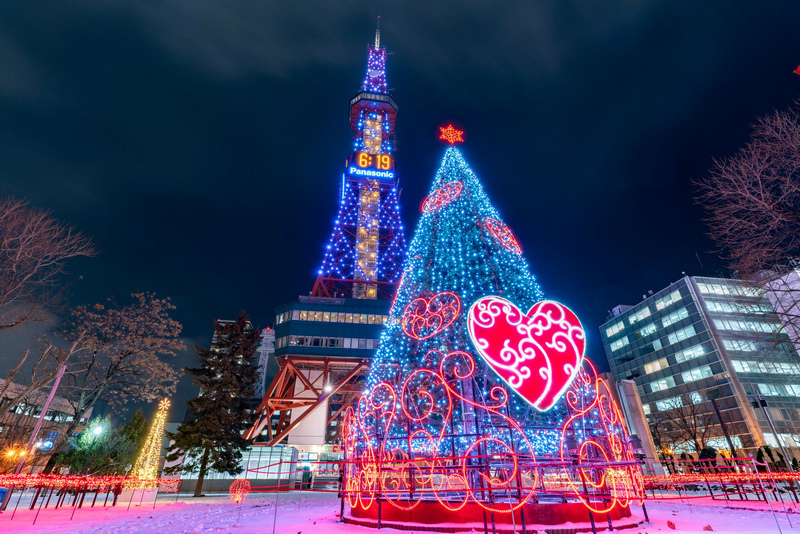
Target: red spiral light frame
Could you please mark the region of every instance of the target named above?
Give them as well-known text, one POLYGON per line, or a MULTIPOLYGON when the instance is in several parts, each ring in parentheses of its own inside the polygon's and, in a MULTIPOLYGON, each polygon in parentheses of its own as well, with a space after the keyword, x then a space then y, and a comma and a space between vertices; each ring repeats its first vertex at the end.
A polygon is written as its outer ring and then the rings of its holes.
MULTIPOLYGON (((524 429, 508 413, 509 393, 503 385, 492 386, 485 401, 479 401, 470 386, 476 368, 472 354, 460 351, 446 354, 431 350, 425 357, 425 366, 410 373, 403 383, 382 382, 360 397, 356 407, 347 408, 342 425, 342 442, 345 454, 343 492, 353 514, 366 514, 379 499, 397 510, 410 511, 435 499, 443 513, 458 512, 468 505, 499 514, 513 513, 536 502, 540 494, 559 495, 597 513, 624 510, 633 502, 642 503, 644 485, 640 467, 633 454, 619 409, 611 396, 607 385, 586 359, 579 375, 565 394, 570 416, 560 428, 561 446, 555 454, 537 457, 524 429), (459 409, 472 414, 472 435, 454 436, 454 414, 459 409), (577 451, 566 451, 567 437, 579 434, 582 428, 596 428, 598 436, 584 439, 577 451), (502 431, 493 435, 483 434, 480 423, 487 420, 502 431)), ((458 424, 471 426, 463 417, 458 424)))

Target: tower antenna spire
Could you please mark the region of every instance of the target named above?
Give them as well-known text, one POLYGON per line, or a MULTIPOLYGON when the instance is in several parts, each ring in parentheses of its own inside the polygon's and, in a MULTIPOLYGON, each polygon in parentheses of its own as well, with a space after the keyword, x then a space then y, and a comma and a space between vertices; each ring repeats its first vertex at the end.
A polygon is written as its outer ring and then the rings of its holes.
POLYGON ((375 44, 374 48, 379 50, 380 46, 380 15, 378 15, 377 18, 377 22, 375 38, 375 44))

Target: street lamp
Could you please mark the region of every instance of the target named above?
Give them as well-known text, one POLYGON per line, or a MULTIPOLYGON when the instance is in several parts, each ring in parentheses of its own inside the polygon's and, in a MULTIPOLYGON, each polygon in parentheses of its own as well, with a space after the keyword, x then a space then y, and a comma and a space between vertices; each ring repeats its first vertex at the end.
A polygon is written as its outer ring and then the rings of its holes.
POLYGON ((96 444, 97 438, 104 430, 101 425, 98 425, 93 428, 91 432, 93 436, 91 444, 87 453, 85 464, 83 469, 88 475, 88 467, 91 456, 94 450, 96 444))
MULTIPOLYGON (((645 465, 645 460, 646 454, 644 450, 642 441, 637 434, 632 434, 628 437, 634 456, 638 462, 643 466, 645 465)), ((645 503, 643 498, 642 503, 642 507, 645 518, 645 524, 649 525, 650 523, 645 503)))
POLYGON ((752 404, 754 408, 761 407, 781 452, 788 472, 793 472, 794 470, 791 465, 791 462, 780 437, 776 430, 771 417, 767 408, 767 402, 764 396, 758 394, 754 395, 752 404))

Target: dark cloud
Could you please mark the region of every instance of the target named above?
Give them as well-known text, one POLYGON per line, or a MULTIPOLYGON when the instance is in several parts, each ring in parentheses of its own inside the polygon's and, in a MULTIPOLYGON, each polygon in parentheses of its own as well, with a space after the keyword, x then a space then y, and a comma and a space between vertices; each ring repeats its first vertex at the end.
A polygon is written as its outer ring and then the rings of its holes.
MULTIPOLYGON (((419 205, 443 153, 433 136, 442 121, 456 121, 467 129, 465 155, 506 220, 513 226, 547 294, 562 299, 579 312, 594 337, 590 348, 596 360, 603 360, 595 331, 609 308, 665 286, 685 272, 699 273, 698 252, 709 275, 723 268, 703 234, 700 210, 692 204, 690 179, 704 175, 713 158, 728 155, 744 142, 755 116, 788 105, 798 94, 800 79, 790 73, 800 60, 797 3, 654 2, 488 2, 475 0, 423 2, 220 2, 42 2, 0 5, 0 192, 24 196, 95 237, 101 256, 72 262, 72 300, 77 305, 145 289, 173 299, 187 339, 202 344, 211 339, 213 320, 247 310, 259 326, 271 323, 273 307, 309 290, 335 215, 335 197, 342 164, 351 147, 346 105, 360 84, 376 15, 381 15, 383 42, 391 49, 387 74, 400 108, 397 125, 403 213, 407 228, 415 228, 419 205)), ((196 391, 185 383, 177 404, 196 391)), ((179 364, 194 364, 187 353, 179 364)))

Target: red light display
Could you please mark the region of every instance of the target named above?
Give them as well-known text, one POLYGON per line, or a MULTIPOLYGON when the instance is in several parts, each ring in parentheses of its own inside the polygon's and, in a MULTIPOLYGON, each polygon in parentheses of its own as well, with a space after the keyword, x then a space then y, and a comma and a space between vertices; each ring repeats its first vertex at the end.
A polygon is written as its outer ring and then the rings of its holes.
POLYGON ((606 513, 616 506, 628 506, 632 501, 641 504, 644 494, 644 481, 641 469, 634 455, 620 410, 611 394, 608 384, 598 376, 595 367, 587 360, 565 396, 571 415, 562 428, 561 460, 577 463, 580 475, 577 480, 571 479, 567 485, 587 508, 597 513, 606 513), (584 440, 576 451, 567 451, 570 436, 574 437, 585 430, 590 424, 596 429, 594 433, 604 438, 605 446, 597 438, 584 440), (602 491, 612 497, 605 503, 589 499, 585 488, 602 491), (597 463, 605 466, 598 469, 597 463))
POLYGON ((447 204, 455 200, 461 195, 463 188, 463 184, 459 181, 452 181, 447 183, 429 195, 423 202, 421 208, 422 212, 425 213, 438 209, 447 204))
POLYGON ((246 479, 235 479, 231 485, 229 489, 229 495, 231 499, 236 503, 241 503, 247 496, 251 492, 251 487, 250 482, 246 479))
POLYGON ((445 127, 440 127, 440 135, 439 139, 448 142, 452 147, 455 143, 459 142, 464 143, 463 135, 463 131, 455 129, 452 124, 445 127))
POLYGON ((585 333, 576 315, 566 307, 554 301, 542 301, 535 304, 526 315, 512 303, 500 297, 488 296, 477 300, 470 309, 467 319, 467 327, 474 346, 491 368, 512 388, 538 410, 545 411, 553 407, 576 376, 583 360, 585 345, 585 333))
POLYGON ((403 331, 410 337, 421 340, 431 338, 446 329, 459 315, 461 308, 460 299, 452 292, 443 292, 428 298, 418 297, 406 306, 401 322, 403 331))
POLYGON ((485 220, 485 226, 492 236, 505 248, 517 254, 521 254, 521 248, 516 238, 509 228, 492 217, 485 220))
POLYGON ((519 509, 538 492, 578 497, 589 510, 601 513, 642 500, 644 487, 640 467, 634 456, 617 407, 605 382, 598 378, 594 368, 587 360, 566 394, 571 416, 561 429, 561 457, 538 460, 531 452, 534 448, 523 430, 515 420, 507 416, 508 392, 501 386, 492 387, 483 402, 464 390, 476 372, 475 360, 469 353, 458 351, 445 355, 438 351, 430 351, 424 358, 423 367, 411 373, 402 384, 379 383, 359 399, 356 407, 347 408, 342 427, 342 442, 345 453, 344 493, 351 507, 366 511, 379 499, 401 510, 410 510, 432 497, 447 511, 457 511, 468 505, 477 505, 488 511, 503 514, 519 509), (476 428, 465 430, 478 433, 479 437, 470 437, 459 455, 453 449, 454 411, 468 409, 476 415, 474 421, 491 420, 493 429, 503 429, 499 434, 476 428), (567 438, 589 429, 595 429, 574 452, 566 450, 567 438))

